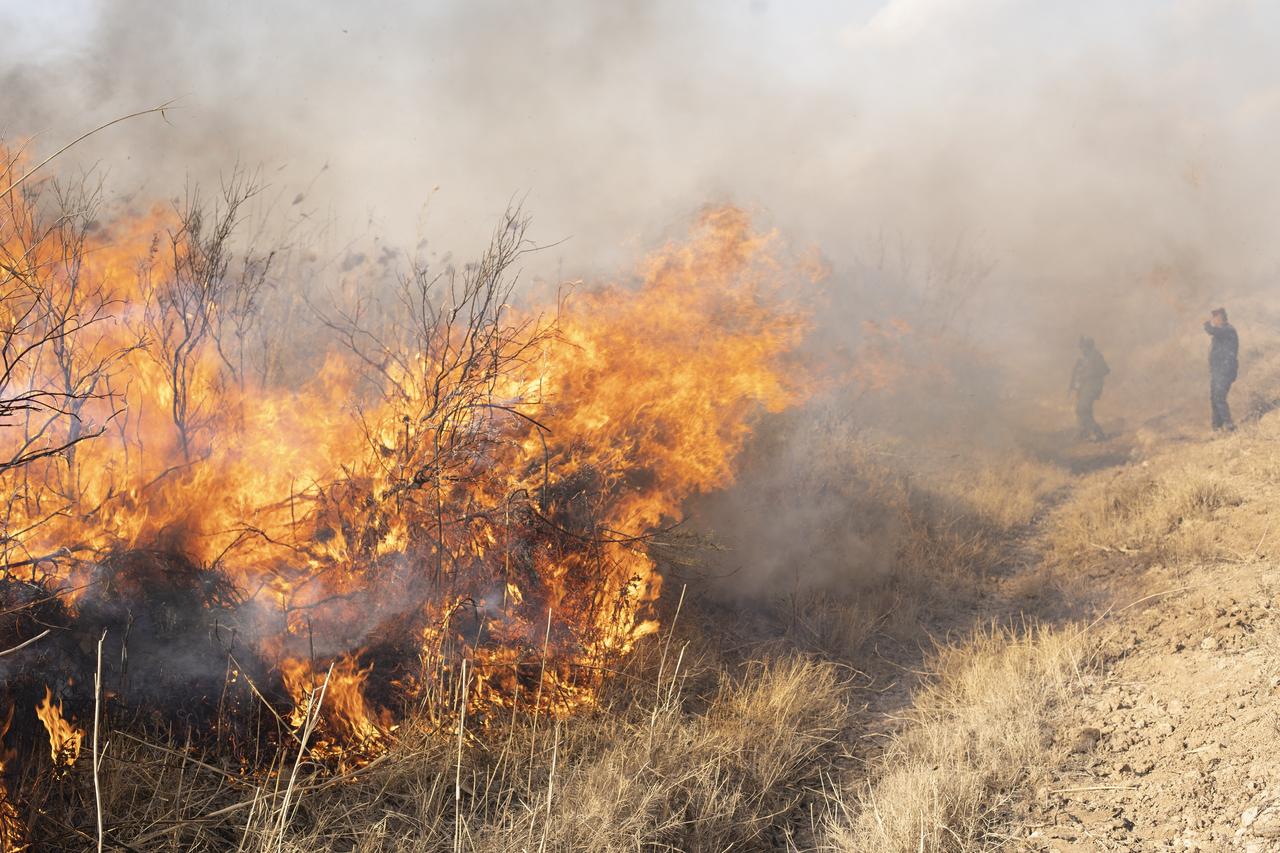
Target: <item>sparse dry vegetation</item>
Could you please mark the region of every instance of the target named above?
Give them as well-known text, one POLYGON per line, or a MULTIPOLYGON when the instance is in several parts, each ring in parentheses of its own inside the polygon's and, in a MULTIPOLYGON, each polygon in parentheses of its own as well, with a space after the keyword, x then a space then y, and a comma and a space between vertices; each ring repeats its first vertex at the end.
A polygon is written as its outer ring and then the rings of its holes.
MULTIPOLYGON (((420 719, 407 723, 390 752, 361 771, 335 775, 304 761, 301 780, 288 804, 284 795, 295 755, 282 751, 269 778, 234 774, 195 759, 179 741, 146 745, 129 737, 114 745, 104 764, 103 791, 114 840, 136 849, 222 850, 230 843, 254 851, 373 850, 705 850, 775 846, 787 833, 808 833, 804 826, 791 826, 838 759, 850 712, 847 679, 835 665, 795 656, 709 672, 706 660, 693 675, 672 648, 661 682, 645 681, 638 666, 616 682, 605 706, 593 712, 560 721, 528 717, 471 728, 433 729, 420 719), (709 677, 716 685, 701 696, 690 687, 709 677)), ((45 817, 36 816, 37 825, 72 832, 92 805, 81 779, 43 780, 45 817)), ((65 850, 83 846, 69 837, 65 850)))
POLYGON ((1205 524, 1219 510, 1239 504, 1241 499, 1228 483, 1190 470, 1182 470, 1156 477, 1141 471, 1123 472, 1110 482, 1097 484, 1082 495, 1056 528, 1055 547, 1061 560, 1094 560, 1099 553, 1143 553, 1151 559, 1178 562, 1195 559, 1213 559, 1222 555, 1211 537, 1206 534, 1205 524))
MULTIPOLYGON (((850 758, 850 748, 862 735, 868 681, 857 673, 874 637, 919 637, 948 594, 970 587, 1064 481, 1059 470, 1027 459, 998 472, 981 459, 937 482, 887 463, 895 458, 850 442, 841 468, 829 468, 892 535, 879 541, 889 554, 852 553, 842 571, 851 579, 866 569, 855 557, 886 562, 870 581, 798 593, 787 600, 781 633, 739 646, 732 625, 724 641, 717 626, 685 613, 675 620, 679 630, 652 638, 608 684, 597 708, 559 721, 525 712, 441 723, 438 717, 407 716, 388 751, 366 768, 345 770, 303 758, 292 794, 285 798, 298 750, 283 747, 266 772, 237 770, 216 753, 194 749, 186 732, 153 732, 141 740, 117 735, 103 760, 102 789, 111 838, 137 849, 295 851, 327 849, 373 851, 408 849, 494 851, 572 850, 887 849, 959 849, 995 837, 1006 806, 1046 754, 1041 721, 1063 694, 1083 653, 1079 638, 1067 631, 989 631, 936 650, 899 730, 868 769, 850 758)), ((64 778, 42 775, 28 781, 34 810, 26 816, 43 837, 63 836, 77 850, 92 819, 92 783, 81 765, 64 778)))
POLYGON ((1032 631, 1024 635, 998 630, 980 633, 968 642, 941 648, 932 660, 926 685, 915 696, 900 733, 892 737, 866 778, 850 780, 834 798, 825 836, 826 848, 851 853, 912 853, 916 851, 972 851, 1002 847, 1001 828, 1009 816, 1009 805, 1048 762, 1052 735, 1044 722, 1056 705, 1071 695, 1073 682, 1088 655, 1085 634, 1066 629, 1032 631))
MULTIPOLYGON (((1027 555, 1018 549, 1072 480, 1060 466, 1005 447, 974 447, 970 442, 906 440, 877 432, 847 414, 812 407, 760 441, 732 499, 734 517, 761 520, 735 546, 755 562, 732 610, 694 600, 680 623, 669 584, 663 634, 627 621, 626 653, 587 661, 592 694, 575 706, 540 703, 544 672, 513 656, 511 669, 540 686, 532 703, 467 708, 469 660, 441 676, 439 693, 402 691, 404 706, 369 715, 358 688, 356 706, 376 749, 317 751, 310 726, 288 725, 255 686, 255 710, 224 727, 221 702, 210 731, 93 694, 95 712, 107 706, 105 745, 87 761, 23 762, 3 817, 47 850, 83 849, 98 833, 127 849, 283 851, 339 850, 542 851, 821 849, 847 851, 973 850, 999 846, 1013 806, 1051 756, 1045 721, 1070 694, 1089 648, 1087 632, 1020 625, 970 631, 990 575, 1027 555), (868 707, 886 682, 864 670, 889 665, 909 675, 902 706, 876 709, 898 723, 868 752, 868 707), (945 615, 966 632, 920 661, 919 650, 945 615), (769 631, 737 630, 746 613, 770 623, 769 631), (274 736, 249 730, 245 718, 274 729, 274 736), (882 639, 896 645, 891 661, 879 653, 882 639)), ((437 583, 446 572, 444 493, 467 479, 440 463, 441 448, 455 448, 465 467, 494 465, 496 446, 523 446, 464 414, 485 407, 528 419, 542 444, 518 489, 501 491, 507 514, 517 494, 535 521, 553 521, 569 545, 614 546, 651 570, 667 545, 645 534, 621 539, 590 510, 589 536, 578 535, 548 513, 548 481, 590 442, 551 453, 547 427, 496 395, 504 361, 537 361, 503 331, 512 286, 498 280, 525 245, 522 217, 509 218, 496 237, 501 259, 455 277, 418 270, 402 282, 401 309, 381 319, 414 318, 409 342, 398 350, 360 324, 360 312, 319 323, 339 335, 371 377, 387 375, 401 407, 387 430, 359 421, 395 496, 412 491, 432 507, 405 535, 430 531, 437 583), (432 442, 413 434, 439 408, 444 379, 458 370, 469 378, 432 442), (434 378, 415 365, 431 353, 443 366, 434 378), (462 302, 435 302, 437 285, 462 302)), ((187 398, 199 358, 209 358, 207 389, 253 391, 246 378, 271 372, 245 359, 272 254, 245 261, 240 278, 228 277, 228 250, 238 208, 256 189, 233 183, 210 236, 190 209, 169 239, 172 284, 196 293, 162 296, 123 353, 146 349, 165 371, 181 462, 160 477, 209 461, 191 447, 215 431, 214 397, 187 398), (216 309, 226 312, 226 328, 199 313, 216 309)), ((1050 542, 1059 563, 1085 562, 1102 552, 1185 560, 1229 553, 1211 522, 1244 502, 1230 474, 1169 466, 1095 479, 1054 517, 1050 542)), ((685 497, 729 481, 731 452, 721 466, 647 516, 651 528, 677 511, 685 497)), ((636 576, 618 570, 615 586, 601 593, 584 580, 582 599, 606 614, 632 594, 636 576)), ((616 477, 636 488, 662 482, 662 473, 619 459, 616 477)), ((302 718, 315 722, 324 710, 319 667, 311 672, 302 718)), ((379 513, 353 540, 371 549, 392 525, 379 513)), ((498 515, 473 494, 459 526, 498 515)), ((648 453, 680 461, 687 447, 659 442, 648 453)), ((793 404, 789 381, 777 379, 771 406, 793 404)), ((745 429, 733 420, 725 429, 735 454, 746 442, 745 429)), ((785 342, 803 325, 787 316, 773 330, 785 342)), ((703 597, 715 581, 693 572, 691 598, 703 597)), ((669 438, 675 418, 634 432, 669 438)), ((652 371, 654 398, 662 393, 666 358, 652 371)), ((524 595, 505 573, 504 603, 524 595)), ((663 299, 635 314, 654 323, 663 299)), ((456 610, 482 608, 463 589, 456 610)), ((587 478, 566 485, 565 494, 585 495, 587 478)), ((542 582, 559 576, 544 565, 529 574, 542 582)), ((661 283, 680 265, 669 256, 661 267, 661 283)), ((612 439, 591 432, 595 445, 612 451, 612 439)), ((585 421, 614 424, 612 409, 585 421)), ((295 493, 273 504, 292 513, 295 493)), ((579 688, 567 666, 560 687, 579 688)), ((575 563, 589 581, 597 563, 575 563)), ((201 565, 220 568, 226 550, 201 565)))

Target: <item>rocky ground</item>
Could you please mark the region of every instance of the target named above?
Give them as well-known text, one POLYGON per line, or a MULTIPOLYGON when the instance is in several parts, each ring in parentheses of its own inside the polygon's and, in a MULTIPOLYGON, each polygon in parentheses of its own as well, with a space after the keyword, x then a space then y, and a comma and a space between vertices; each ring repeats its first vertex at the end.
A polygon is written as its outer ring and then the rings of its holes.
MULTIPOLYGON (((1271 512, 1280 508, 1275 492, 1274 447, 1280 435, 1274 415, 1232 437, 1192 444, 1130 465, 1166 471, 1177 465, 1190 476, 1209 476, 1231 490, 1232 499, 1194 519, 1197 532, 1219 558, 1152 564, 1159 541, 1112 548, 1107 560, 1078 570, 1076 588, 1105 589, 1106 606, 1085 630, 1098 634, 1096 663, 1079 677, 1079 696, 1053 720, 1045 738, 1052 738, 1056 765, 1038 773, 1010 847, 1030 851, 1280 851, 1280 567, 1271 557, 1271 512)), ((1178 516, 1166 536, 1180 535, 1191 520, 1178 516)), ((1120 488, 1121 472, 1113 472, 1105 489, 1120 488)))
POLYGON ((1276 657, 1279 570, 1272 566, 1209 566, 1188 590, 1184 578, 1168 578, 1176 591, 1154 598, 1109 621, 1100 675, 1084 676, 1079 704, 1063 712, 1055 736, 1062 760, 1038 789, 1027 816, 1025 849, 1043 851, 1280 850, 1280 670, 1276 657))

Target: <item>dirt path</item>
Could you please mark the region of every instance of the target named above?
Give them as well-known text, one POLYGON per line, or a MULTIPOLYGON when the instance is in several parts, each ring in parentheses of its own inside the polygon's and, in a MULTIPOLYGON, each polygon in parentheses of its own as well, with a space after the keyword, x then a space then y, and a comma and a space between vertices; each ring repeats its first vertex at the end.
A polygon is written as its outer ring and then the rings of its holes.
MULTIPOLYGON (((1255 532, 1242 533, 1241 524, 1280 508, 1270 474, 1259 474, 1250 459, 1280 444, 1280 427, 1237 444, 1211 445, 1193 442, 1195 453, 1153 461, 1151 471, 1186 469, 1230 481, 1244 498, 1206 523, 1206 533, 1220 540, 1243 537, 1248 544, 1238 559, 1154 569, 1121 546, 1102 564, 1054 569, 1073 574, 1062 584, 1049 583, 1045 563, 1054 512, 1092 475, 1095 483, 1135 472, 1136 467, 1085 467, 1080 480, 1049 498, 1032 522, 1010 536, 1002 563, 995 567, 970 606, 943 614, 931 627, 935 636, 959 636, 979 625, 1083 621, 1097 640, 1097 656, 1078 680, 1078 695, 1049 722, 1054 766, 1026 769, 1033 782, 1016 812, 1005 849, 1061 853, 1081 851, 1280 851, 1280 568, 1268 556, 1255 532)), ((918 679, 919 649, 888 649, 885 672, 897 671, 880 693, 871 693, 866 728, 874 736, 896 730, 918 679)))
POLYGON ((1166 577, 1172 591, 1098 623, 1104 635, 1102 676, 1084 679, 1079 705, 1065 710, 1056 729, 1062 760, 1038 791, 1025 821, 1023 849, 1039 851, 1280 850, 1280 666, 1276 619, 1280 572, 1268 564, 1206 566, 1184 578, 1166 577))
MULTIPOLYGON (((1280 572, 1269 519, 1280 509, 1280 423, 1271 418, 1230 438, 1185 443, 1095 484, 1108 497, 1117 493, 1122 477, 1151 476, 1158 483, 1210 483, 1228 490, 1232 498, 1192 520, 1197 537, 1230 559, 1184 561, 1173 568, 1153 566, 1148 543, 1146 556, 1118 547, 1106 565, 1082 568, 1076 586, 1105 588, 1111 608, 1090 629, 1100 639, 1097 666, 1080 680, 1080 696, 1054 720, 1057 761, 1033 795, 1012 849, 1034 851, 1280 851, 1280 572)), ((1179 517, 1170 537, 1188 529, 1179 517)))

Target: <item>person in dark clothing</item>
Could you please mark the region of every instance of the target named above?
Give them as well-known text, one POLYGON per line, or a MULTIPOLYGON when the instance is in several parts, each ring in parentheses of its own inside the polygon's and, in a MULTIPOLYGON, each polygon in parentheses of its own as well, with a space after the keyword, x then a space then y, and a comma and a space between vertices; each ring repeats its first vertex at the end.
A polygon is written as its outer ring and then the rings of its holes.
POLYGON ((1204 329, 1212 338, 1209 360, 1210 372, 1210 394, 1212 427, 1215 431, 1222 430, 1230 431, 1235 429, 1227 399, 1228 391, 1238 375, 1238 334, 1228 321, 1225 309, 1219 308, 1212 312, 1211 319, 1204 324, 1204 329))
POLYGON ((1105 434, 1094 418, 1093 406, 1102 393, 1105 379, 1110 370, 1102 354, 1098 351, 1092 338, 1082 337, 1079 343, 1081 353, 1073 369, 1069 393, 1076 393, 1076 415, 1081 439, 1100 441, 1106 438, 1105 434))

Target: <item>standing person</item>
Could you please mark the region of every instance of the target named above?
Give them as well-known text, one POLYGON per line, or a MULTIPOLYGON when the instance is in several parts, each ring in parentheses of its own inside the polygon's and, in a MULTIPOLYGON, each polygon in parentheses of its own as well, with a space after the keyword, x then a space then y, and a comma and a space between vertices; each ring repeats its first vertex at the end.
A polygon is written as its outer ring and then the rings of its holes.
POLYGON ((1228 393, 1238 374, 1238 334, 1228 321, 1225 309, 1219 308, 1212 311, 1210 320, 1204 324, 1204 329, 1212 338, 1209 360, 1210 370, 1210 399, 1213 430, 1235 430, 1227 399, 1228 393))
POLYGON ((1110 370, 1102 354, 1098 351, 1092 338, 1082 337, 1079 342, 1080 355, 1073 369, 1069 393, 1076 393, 1076 412, 1080 439, 1099 441, 1106 439, 1105 434, 1094 418, 1093 406, 1102 393, 1105 379, 1110 370))

